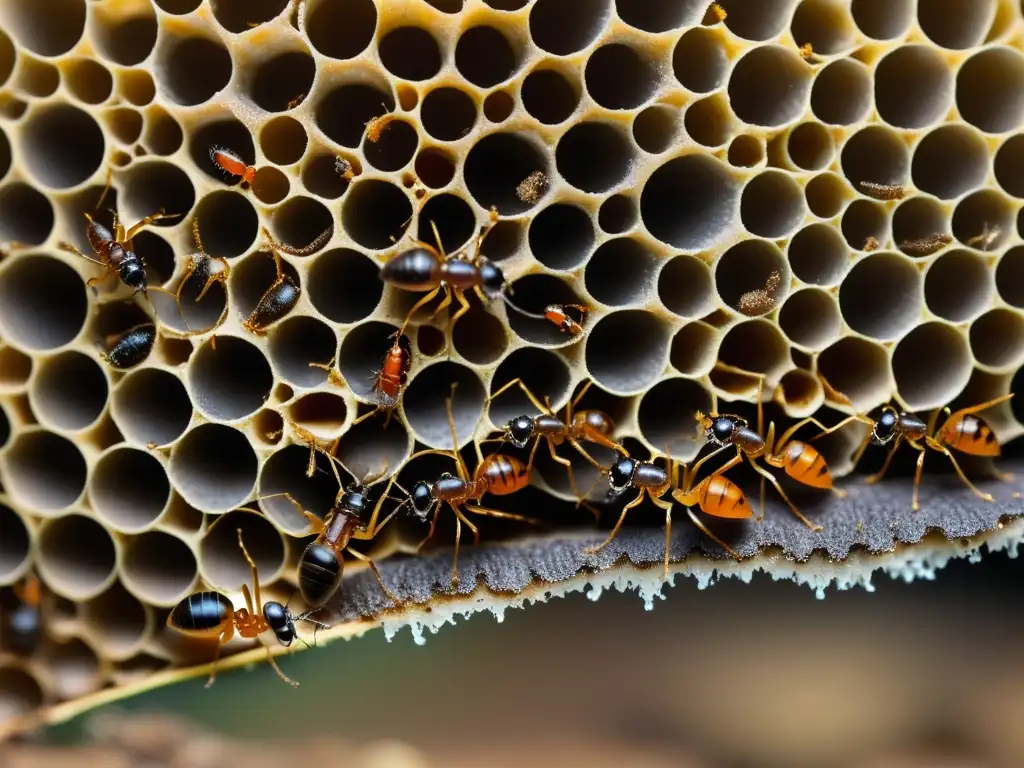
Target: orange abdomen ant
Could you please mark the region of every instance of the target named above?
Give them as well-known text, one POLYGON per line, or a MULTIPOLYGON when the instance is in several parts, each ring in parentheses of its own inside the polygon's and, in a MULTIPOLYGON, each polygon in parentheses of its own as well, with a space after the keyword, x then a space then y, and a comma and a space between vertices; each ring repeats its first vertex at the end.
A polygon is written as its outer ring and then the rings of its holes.
POLYGON ((409 349, 401 343, 405 338, 400 330, 394 334, 395 341, 385 354, 380 370, 376 372, 373 391, 377 407, 359 417, 353 422, 353 426, 381 411, 386 413, 385 428, 389 422, 392 412, 397 406, 406 383, 411 361, 409 349))
POLYGON ((474 473, 474 480, 478 486, 482 480, 487 493, 494 495, 507 495, 520 491, 528 485, 530 480, 530 473, 526 464, 514 457, 502 454, 492 454, 484 459, 477 467, 474 473))
POLYGON ((210 146, 209 153, 211 160, 221 173, 225 180, 233 183, 234 179, 239 178, 242 189, 248 189, 254 183, 256 171, 255 166, 249 165, 236 153, 229 149, 219 146, 210 146))

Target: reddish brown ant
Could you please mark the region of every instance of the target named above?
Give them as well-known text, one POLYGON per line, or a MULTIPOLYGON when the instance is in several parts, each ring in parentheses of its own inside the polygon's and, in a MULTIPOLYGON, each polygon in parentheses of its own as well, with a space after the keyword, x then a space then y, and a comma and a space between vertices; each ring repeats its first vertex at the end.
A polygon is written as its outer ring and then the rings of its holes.
MULTIPOLYGON (((602 411, 591 409, 573 412, 593 382, 587 381, 575 398, 568 403, 564 420, 557 417, 552 410, 549 403, 543 405, 520 378, 515 378, 503 385, 488 398, 487 405, 516 384, 540 413, 536 416, 521 415, 509 421, 504 427, 501 442, 508 441, 518 448, 524 448, 529 441, 534 440, 525 469, 528 476, 532 469, 536 451, 542 439, 546 441, 552 460, 566 467, 571 490, 578 499, 582 498, 577 488, 571 461, 557 454, 555 447, 567 441, 583 458, 601 472, 602 467, 580 443, 585 441, 597 444, 623 455, 628 455, 624 447, 612 439, 615 427, 611 417, 602 411)), ((490 437, 485 443, 496 439, 490 437)))
POLYGON ((458 450, 458 439, 452 408, 452 397, 446 398, 446 412, 453 445, 452 450, 428 449, 413 454, 410 460, 424 455, 435 454, 449 457, 456 463, 457 477, 445 471, 432 485, 422 481, 416 483, 406 503, 410 503, 415 516, 423 521, 430 520, 428 535, 418 544, 419 550, 434 536, 442 504, 447 504, 456 516, 456 531, 452 581, 453 587, 459 585, 458 558, 463 523, 473 532, 475 546, 480 542, 479 529, 464 515, 466 511, 480 515, 513 520, 539 526, 539 521, 525 516, 496 510, 469 503, 481 501, 486 494, 507 495, 518 492, 528 485, 530 476, 526 466, 519 459, 501 454, 492 454, 484 459, 478 441, 474 440, 477 457, 477 465, 472 478, 458 450))
POLYGON ((506 295, 504 299, 507 304, 517 312, 527 318, 550 322, 560 330, 574 336, 580 335, 584 331, 582 323, 590 308, 580 304, 552 304, 545 307, 543 313, 530 312, 513 303, 506 295), (580 321, 576 320, 568 314, 567 309, 576 309, 580 314, 580 321))
POLYGON ((758 520, 763 519, 764 509, 765 480, 771 483, 794 515, 813 531, 824 530, 806 518, 790 500, 775 477, 755 462, 760 457, 770 466, 783 469, 789 477, 805 485, 824 490, 830 490, 841 498, 846 493, 835 487, 825 459, 817 449, 806 443, 791 439, 798 429, 811 423, 822 430, 827 429, 816 418, 810 417, 799 420, 775 439, 775 425, 772 421, 764 438, 762 394, 764 375, 749 372, 719 363, 719 369, 758 378, 757 392, 758 422, 756 431, 750 428, 746 420, 738 416, 717 413, 717 397, 712 392, 712 412, 709 416, 697 411, 696 419, 704 429, 707 442, 717 446, 706 459, 730 447, 736 448, 736 455, 717 470, 716 474, 722 473, 746 459, 753 469, 761 475, 761 509, 758 520))
POLYGON ((687 508, 687 514, 697 528, 736 559, 741 559, 731 547, 710 531, 692 511, 691 506, 699 506, 703 513, 720 518, 742 519, 751 517, 750 507, 743 492, 730 480, 719 473, 713 473, 695 486, 692 481, 706 458, 696 463, 691 471, 684 463, 682 485, 677 484, 677 465, 666 452, 664 469, 653 461, 642 461, 623 455, 610 468, 601 470, 608 478, 610 496, 617 496, 631 489, 637 491, 637 495, 624 506, 615 525, 603 544, 585 549, 585 554, 592 555, 604 549, 617 537, 629 510, 641 504, 645 497, 666 513, 665 532, 664 574, 667 579, 670 551, 672 501, 664 500, 663 496, 670 491, 673 498, 687 508))
MULTIPOLYGON (((824 430, 816 439, 837 431, 853 421, 867 424, 870 428, 853 459, 854 467, 859 462, 869 444, 892 446, 881 469, 866 481, 872 485, 884 477, 901 442, 905 442, 919 452, 915 473, 912 506, 913 511, 918 511, 919 488, 923 470, 923 462, 928 448, 944 454, 949 459, 962 482, 980 499, 991 502, 994 498, 989 494, 981 491, 967 478, 950 449, 954 449, 969 455, 987 457, 998 457, 1002 451, 994 432, 986 422, 975 414, 988 408, 1011 399, 1015 393, 1011 393, 954 412, 948 407, 934 411, 927 423, 914 414, 886 405, 876 421, 863 414, 855 414, 824 430), (940 412, 948 415, 939 430, 935 430, 940 412)), ((993 470, 997 477, 1005 481, 1012 479, 1011 475, 993 470)))
POLYGON ((114 368, 121 370, 129 368, 143 361, 150 354, 156 338, 156 329, 153 323, 143 323, 116 335, 109 336, 106 340, 106 352, 100 354, 101 358, 114 368))
POLYGON ((134 236, 151 223, 170 218, 175 218, 178 214, 166 215, 162 210, 146 217, 130 228, 126 230, 119 221, 117 213, 113 212, 113 230, 94 220, 88 212, 83 214, 87 222, 86 231, 90 246, 96 256, 88 256, 69 243, 60 241, 58 248, 87 259, 103 266, 107 271, 101 276, 88 279, 87 285, 91 286, 104 280, 113 273, 126 285, 132 288, 133 292, 147 294, 147 278, 143 259, 134 252, 132 242, 134 236))
MULTIPOLYGON (((396 485, 404 492, 393 474, 373 509, 368 521, 364 522, 364 517, 371 504, 368 494, 370 488, 385 476, 386 468, 377 476, 367 476, 363 481, 344 486, 333 463, 332 467, 339 484, 339 490, 332 508, 323 520, 302 507, 289 493, 272 494, 256 500, 284 496, 308 520, 317 538, 307 546, 300 557, 297 574, 300 593, 304 601, 312 608, 322 607, 337 591, 341 583, 344 566, 343 551, 368 564, 386 596, 396 604, 402 602, 385 584, 373 559, 349 546, 351 541, 371 541, 397 513, 399 506, 378 523, 378 519, 385 500, 399 501, 390 496, 391 486, 396 485)), ((352 474, 337 457, 328 457, 352 474)))
POLYGON ((248 164, 235 152, 225 147, 214 145, 209 148, 209 156, 214 165, 221 173, 225 180, 230 183, 234 183, 234 179, 239 178, 242 190, 249 189, 255 181, 256 167, 248 164))
POLYGON ((206 688, 214 683, 221 647, 231 639, 236 631, 242 638, 259 640, 266 650, 268 661, 280 679, 293 687, 298 687, 298 683, 287 677, 279 668, 268 645, 264 644, 260 635, 268 630, 272 630, 282 646, 289 647, 298 636, 294 624, 298 620, 305 620, 318 626, 327 626, 308 618, 307 614, 294 616, 285 605, 275 601, 262 603, 257 567, 244 545, 241 529, 237 529, 239 547, 250 568, 255 602, 247 584, 243 584, 241 589, 247 607, 235 610, 230 599, 222 593, 211 591, 193 593, 178 603, 168 616, 166 626, 195 638, 219 639, 206 688))
MULTIPOLYGON (((380 369, 374 372, 374 383, 372 393, 376 401, 376 407, 353 421, 352 427, 381 411, 385 411, 386 415, 384 427, 388 427, 393 411, 397 406, 406 383, 411 361, 410 351, 401 342, 405 337, 400 329, 389 337, 396 339, 385 354, 380 369)), ((327 371, 329 381, 337 386, 345 386, 344 380, 335 367, 335 359, 326 364, 312 362, 308 365, 327 371)))

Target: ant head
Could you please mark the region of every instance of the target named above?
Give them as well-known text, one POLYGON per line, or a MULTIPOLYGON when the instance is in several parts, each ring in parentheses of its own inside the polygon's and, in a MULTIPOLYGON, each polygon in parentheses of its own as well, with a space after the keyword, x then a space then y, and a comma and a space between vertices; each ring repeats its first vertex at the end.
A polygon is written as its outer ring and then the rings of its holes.
POLYGON ((505 285, 505 278, 501 269, 491 262, 483 258, 479 266, 482 286, 484 291, 488 296, 495 297, 502 293, 505 285))
POLYGON ((506 434, 507 438, 512 444, 518 448, 523 448, 534 434, 534 421, 529 417, 524 415, 516 418, 508 422, 506 426, 506 434))
POLYGON ((288 647, 294 640, 297 634, 294 625, 292 615, 284 605, 275 601, 265 602, 263 608, 263 616, 268 626, 274 633, 281 644, 288 647))
POLYGON ((872 442, 876 445, 885 445, 889 443, 895 435, 898 421, 898 414, 896 410, 890 406, 885 406, 874 426, 872 432, 872 442))
POLYGON ((425 521, 433 508, 435 501, 431 493, 431 489, 430 485, 423 481, 419 481, 413 488, 410 496, 414 514, 420 519, 425 521))
POLYGON ((611 494, 618 494, 628 489, 631 485, 635 470, 638 463, 635 459, 628 457, 623 457, 614 463, 609 470, 609 483, 611 494))
POLYGON ((339 501, 339 506, 344 507, 358 516, 362 516, 363 513, 369 505, 369 501, 366 495, 366 489, 359 483, 351 483, 345 490, 339 501))
POLYGON ((707 419, 705 425, 705 431, 707 440, 717 445, 723 446, 731 443, 740 427, 746 424, 740 420, 731 416, 719 416, 713 419, 707 419))
POLYGON ((146 287, 146 273, 140 262, 137 258, 133 259, 130 258, 123 261, 118 270, 120 279, 127 285, 138 291, 145 291, 146 287))

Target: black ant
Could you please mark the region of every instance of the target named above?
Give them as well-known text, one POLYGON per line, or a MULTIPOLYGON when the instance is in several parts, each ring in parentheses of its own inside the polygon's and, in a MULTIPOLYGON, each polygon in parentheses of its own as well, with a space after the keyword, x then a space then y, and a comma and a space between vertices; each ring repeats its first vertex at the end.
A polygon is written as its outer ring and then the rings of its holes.
POLYGON ((215 638, 219 640, 206 688, 214 683, 221 647, 231 639, 236 631, 243 638, 260 640, 266 651, 268 661, 280 679, 293 687, 298 687, 298 683, 287 677, 279 668, 268 645, 259 636, 268 630, 272 630, 281 646, 289 647, 298 636, 293 622, 303 619, 320 627, 328 626, 308 618, 308 613, 295 617, 284 604, 274 601, 262 603, 257 567, 244 545, 241 529, 237 529, 239 547, 250 568, 255 602, 247 584, 240 587, 247 607, 235 610, 230 599, 222 593, 211 591, 193 593, 177 604, 168 615, 167 626, 194 638, 215 638))
POLYGON ((506 296, 506 279, 501 269, 481 255, 483 241, 497 222, 497 211, 492 209, 488 222, 471 243, 474 249, 473 258, 465 258, 464 251, 470 244, 451 254, 445 254, 436 226, 432 222, 437 248, 418 240, 413 241, 414 247, 395 256, 384 265, 381 271, 381 280, 406 290, 429 292, 418 300, 409 311, 401 329, 402 334, 417 311, 435 298, 442 290, 445 296, 433 313, 432 318, 449 307, 454 297, 460 305, 452 316, 449 328, 471 308, 464 293, 472 288, 483 301, 500 298, 517 311, 521 311, 506 296))
MULTIPOLYGON (((458 450, 458 439, 452 408, 452 397, 446 398, 446 410, 453 448, 449 450, 427 449, 412 455, 410 461, 420 456, 434 454, 451 458, 456 464, 457 477, 445 471, 432 485, 420 480, 415 484, 408 500, 402 504, 410 503, 416 517, 423 521, 430 520, 428 535, 417 546, 418 551, 434 536, 442 504, 447 504, 456 516, 456 533, 452 581, 453 586, 459 585, 458 558, 463 523, 473 532, 475 546, 480 542, 479 529, 465 516, 464 511, 485 516, 514 520, 532 525, 540 525, 539 521, 525 516, 496 510, 469 503, 481 501, 486 494, 507 495, 520 491, 529 484, 529 470, 518 458, 501 454, 492 454, 484 459, 478 442, 474 440, 477 457, 477 465, 472 477, 458 450)), ((477 427, 484 416, 482 411, 477 427)))
POLYGON ((362 481, 344 487, 335 462, 351 475, 356 477, 341 461, 321 447, 317 446, 329 458, 339 489, 333 507, 322 520, 313 513, 303 508, 296 499, 286 492, 260 497, 255 501, 284 496, 309 522, 317 538, 304 549, 298 563, 298 583, 301 596, 310 608, 320 608, 336 593, 341 583, 344 567, 343 552, 347 552, 370 567, 386 596, 396 604, 403 602, 386 586, 374 561, 349 545, 351 541, 371 541, 397 513, 399 506, 378 523, 378 519, 385 500, 400 501, 390 496, 391 486, 396 485, 408 496, 393 474, 373 509, 367 522, 362 522, 371 504, 368 492, 387 472, 386 466, 378 475, 365 477, 362 481))
MULTIPOLYGON (((545 440, 552 459, 566 468, 571 490, 578 499, 582 498, 576 485, 571 461, 557 454, 556 446, 567 441, 583 458, 601 472, 602 467, 580 443, 586 441, 605 447, 621 455, 628 455, 623 446, 612 439, 616 426, 610 416, 602 411, 593 409, 574 411, 593 382, 587 381, 573 400, 568 403, 564 420, 557 417, 548 403, 542 404, 520 378, 515 378, 503 385, 488 398, 487 405, 516 384, 539 412, 537 416, 520 415, 507 422, 500 440, 509 442, 518 448, 524 448, 529 441, 534 440, 526 466, 527 474, 532 470, 535 454, 541 440, 545 440)), ((492 442, 493 438, 483 441, 492 442)))
MULTIPOLYGON (((157 221, 177 217, 178 214, 168 215, 162 209, 156 213, 146 217, 133 226, 126 230, 123 225, 119 222, 117 212, 113 211, 113 230, 109 229, 92 218, 88 212, 83 214, 87 222, 86 233, 95 256, 87 256, 70 243, 62 242, 57 245, 61 249, 104 266, 107 270, 106 274, 88 280, 86 285, 91 286, 104 280, 111 274, 115 274, 126 285, 132 288, 135 293, 142 292, 145 296, 147 289, 147 280, 144 261, 134 252, 132 243, 134 236, 147 226, 157 221)), ((105 188, 101 201, 107 192, 105 188)))
MULTIPOLYGON (((948 407, 934 411, 927 423, 912 413, 886 405, 876 421, 863 414, 855 414, 824 430, 816 439, 837 431, 853 421, 858 421, 870 427, 853 459, 853 467, 858 464, 869 444, 892 446, 881 469, 866 480, 871 485, 884 477, 900 444, 904 441, 920 453, 917 460, 911 509, 916 512, 919 508, 918 498, 924 459, 928 448, 946 455, 962 482, 980 499, 991 502, 993 497, 977 488, 965 475, 950 448, 972 456, 997 457, 1001 452, 1000 445, 991 427, 975 413, 1011 399, 1015 393, 1011 393, 954 412, 948 407), (948 416, 942 426, 936 431, 938 417, 942 412, 948 416)), ((1012 479, 1011 475, 993 470, 998 478, 1005 481, 1012 479)), ((838 394, 845 403, 852 405, 847 397, 827 387, 830 392, 838 394)))

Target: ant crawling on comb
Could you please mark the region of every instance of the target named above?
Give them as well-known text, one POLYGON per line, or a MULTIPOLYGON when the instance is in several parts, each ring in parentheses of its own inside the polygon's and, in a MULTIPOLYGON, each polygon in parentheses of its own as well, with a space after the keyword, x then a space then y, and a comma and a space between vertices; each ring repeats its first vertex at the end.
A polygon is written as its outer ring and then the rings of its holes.
POLYGON ((233 636, 236 631, 242 638, 257 639, 265 648, 268 662, 281 680, 293 687, 300 685, 282 672, 274 659, 270 646, 263 643, 261 635, 268 630, 272 631, 281 645, 288 647, 299 638, 295 628, 295 621, 306 621, 320 627, 328 626, 309 618, 308 612, 295 617, 286 606, 276 601, 262 602, 257 566, 244 545, 241 529, 237 529, 238 543, 244 557, 250 568, 255 600, 246 583, 241 589, 247 607, 236 610, 227 595, 214 591, 196 592, 179 602, 168 615, 167 626, 194 638, 215 638, 219 640, 206 687, 210 687, 214 682, 221 649, 233 636))
MULTIPOLYGON (((133 250, 133 238, 147 226, 157 221, 175 218, 180 214, 167 214, 162 210, 144 218, 126 230, 120 222, 116 211, 112 211, 113 217, 112 230, 93 219, 89 213, 85 213, 87 238, 94 255, 90 256, 83 253, 70 243, 60 242, 57 246, 62 250, 71 253, 103 266, 107 270, 103 275, 88 279, 87 285, 92 286, 103 281, 113 274, 136 293, 147 294, 147 278, 144 260, 133 250)), ((110 179, 100 199, 101 203, 110 185, 110 179)))
MULTIPOLYGON (((523 312, 511 302, 507 294, 507 282, 501 269, 482 255, 483 242, 497 222, 497 212, 492 208, 487 225, 471 241, 454 253, 448 254, 444 252, 440 235, 435 224, 431 221, 437 248, 418 240, 413 240, 413 247, 394 256, 381 269, 381 280, 404 290, 428 292, 413 305, 402 325, 403 333, 417 311, 433 300, 443 291, 445 296, 431 315, 436 316, 450 306, 454 297, 459 305, 449 323, 449 330, 471 307, 465 295, 466 291, 474 290, 483 302, 498 298, 517 311, 523 312), (469 246, 473 246, 473 256, 467 257, 464 252, 469 246)), ((447 342, 451 350, 451 339, 447 342)))
POLYGON ((214 145, 209 147, 209 155, 213 164, 221 173, 226 182, 233 183, 240 183, 242 190, 248 190, 254 184, 257 168, 253 165, 247 164, 235 151, 222 146, 214 145))
MULTIPOLYGON (((445 471, 433 484, 422 481, 416 483, 406 503, 410 504, 414 515, 422 521, 430 520, 428 535, 418 544, 417 551, 434 537, 442 505, 447 504, 456 516, 456 533, 452 580, 453 588, 459 584, 458 559, 463 523, 473 532, 475 546, 480 543, 479 529, 466 517, 465 512, 497 518, 507 519, 539 526, 539 521, 529 517, 480 506, 469 502, 480 502, 486 494, 501 496, 517 493, 529 484, 530 474, 528 467, 515 457, 495 453, 484 458, 478 441, 473 439, 478 464, 471 476, 458 450, 458 439, 452 407, 452 396, 446 398, 446 412, 453 448, 449 450, 426 449, 410 456, 409 461, 424 455, 439 455, 448 457, 455 461, 457 476, 445 471)), ((476 423, 478 429, 484 411, 476 423)))
MULTIPOLYGON (((886 405, 877 419, 859 413, 850 416, 822 432, 816 439, 839 430, 855 420, 870 427, 853 458, 853 467, 858 464, 869 444, 891 447, 881 469, 866 481, 871 484, 878 482, 885 475, 900 444, 905 442, 919 452, 916 467, 912 500, 912 511, 919 511, 919 490, 924 460, 928 449, 944 454, 950 461, 961 481, 980 499, 991 502, 993 497, 978 488, 966 477, 950 448, 969 455, 994 458, 1001 454, 1000 446, 993 429, 976 413, 1013 398, 1012 392, 954 412, 948 407, 934 410, 927 423, 912 413, 886 405), (939 414, 946 414, 947 418, 936 431, 939 414)), ((840 396, 840 400, 852 406, 850 400, 824 382, 827 390, 840 396)), ((1013 477, 992 468, 998 480, 1008 481, 1013 477)))
POLYGON ((774 476, 755 462, 759 458, 772 467, 783 469, 788 476, 802 484, 823 490, 829 490, 841 497, 846 493, 835 487, 825 459, 819 451, 807 443, 792 438, 803 425, 812 424, 822 430, 827 428, 813 417, 801 419, 784 431, 776 441, 774 421, 770 423, 765 435, 762 397, 764 374, 757 374, 720 363, 718 369, 756 378, 758 382, 756 398, 758 411, 757 430, 751 429, 746 420, 736 415, 717 413, 717 396, 712 392, 712 412, 708 415, 698 412, 697 420, 704 429, 707 442, 717 446, 708 458, 730 447, 736 448, 736 455, 718 469, 716 473, 725 472, 745 459, 761 477, 761 510, 758 520, 763 519, 764 509, 765 481, 770 482, 793 514, 811 530, 820 531, 822 527, 811 522, 797 509, 774 476))

